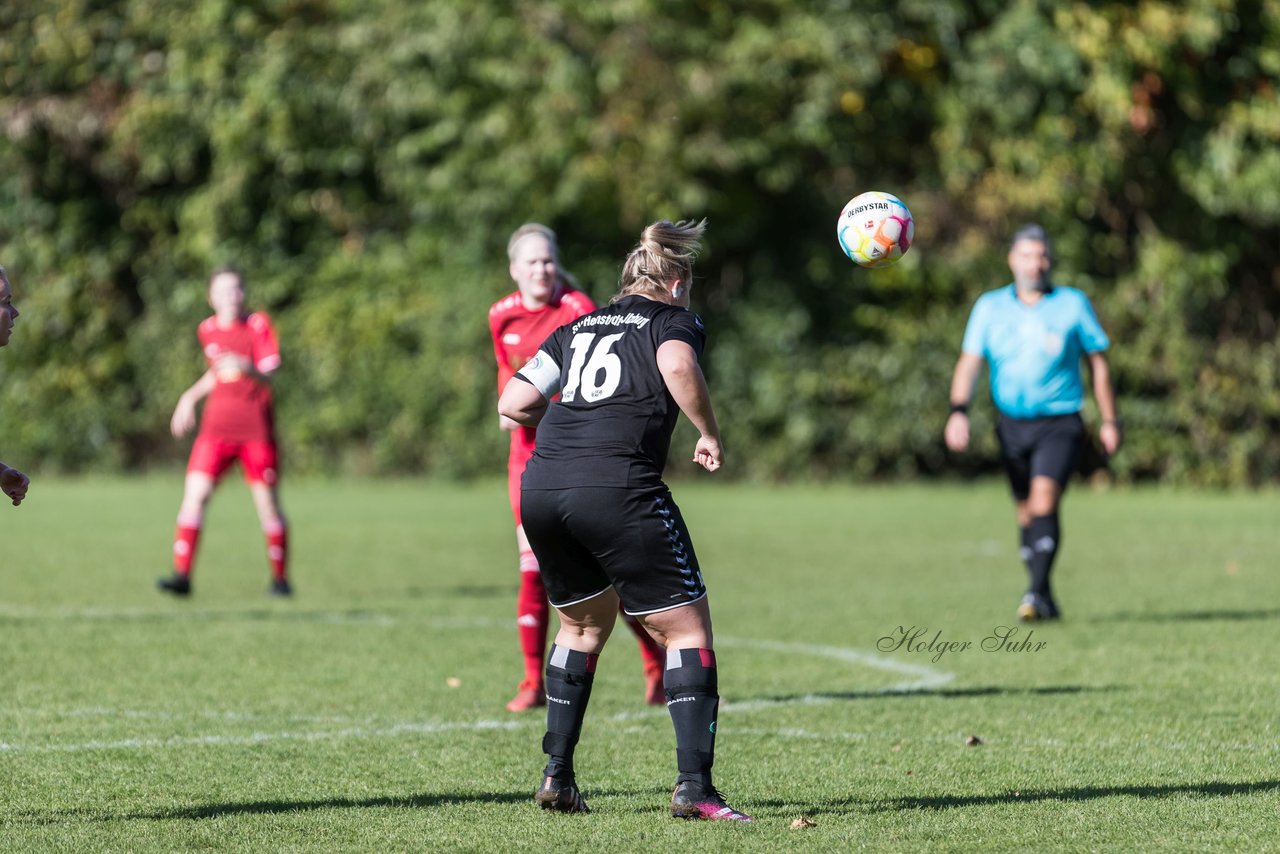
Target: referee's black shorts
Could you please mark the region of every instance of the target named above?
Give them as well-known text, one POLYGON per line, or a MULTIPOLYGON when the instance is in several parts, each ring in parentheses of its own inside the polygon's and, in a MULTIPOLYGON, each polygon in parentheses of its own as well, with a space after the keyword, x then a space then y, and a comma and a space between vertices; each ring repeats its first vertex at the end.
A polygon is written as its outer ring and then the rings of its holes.
POLYGON ((1085 436, 1085 427, 1079 413, 1032 418, 1014 418, 1001 414, 996 425, 1002 460, 1014 497, 1018 500, 1024 500, 1029 496, 1031 479, 1040 476, 1051 477, 1064 490, 1080 458, 1085 436))
POLYGON ((706 593, 694 548, 680 512, 666 488, 577 487, 562 489, 524 489, 521 500, 524 531, 538 560, 549 601, 559 609, 591 599, 613 586, 627 615, 643 615, 667 610, 702 599, 706 593))

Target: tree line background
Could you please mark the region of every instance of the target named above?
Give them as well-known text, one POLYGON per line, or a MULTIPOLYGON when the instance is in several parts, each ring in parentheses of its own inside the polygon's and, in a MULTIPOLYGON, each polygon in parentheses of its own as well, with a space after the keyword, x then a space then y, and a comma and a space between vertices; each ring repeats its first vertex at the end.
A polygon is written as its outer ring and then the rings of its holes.
POLYGON ((525 220, 545 221, 559 232, 563 263, 598 302, 613 294, 620 262, 648 221, 707 216, 711 229, 693 298, 711 333, 706 365, 734 470, 746 476, 790 478, 904 477, 994 468, 990 404, 975 405, 975 453, 951 460, 941 442, 949 378, 972 299, 1008 281, 1007 236, 1022 221, 1040 220, 1056 238, 1056 280, 1088 291, 1113 339, 1112 360, 1129 442, 1111 468, 1120 478, 1211 485, 1274 483, 1280 471, 1280 361, 1275 336, 1280 284, 1280 1, 1159 2, 667 0, 242 0, 27 0, 0 5, 0 262, 9 268, 22 317, 0 362, 0 452, 25 470, 137 470, 182 460, 188 446, 167 436, 173 402, 203 369, 195 336, 210 268, 231 261, 247 271, 251 305, 273 313, 286 359, 277 384, 280 431, 290 470, 469 475, 502 471, 506 436, 496 430, 494 365, 486 327, 486 307, 510 290, 504 241, 525 220), (917 217, 916 245, 899 266, 869 273, 848 263, 835 243, 835 217, 848 197, 872 188, 899 194, 917 217))

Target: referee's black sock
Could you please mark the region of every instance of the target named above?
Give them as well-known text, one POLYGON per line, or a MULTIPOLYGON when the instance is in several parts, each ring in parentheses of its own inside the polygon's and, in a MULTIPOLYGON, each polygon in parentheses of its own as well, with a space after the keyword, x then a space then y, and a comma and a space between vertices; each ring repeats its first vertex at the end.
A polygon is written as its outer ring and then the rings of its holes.
POLYGON ((547 731, 543 740, 543 751, 549 756, 544 774, 566 784, 574 784, 573 754, 579 739, 586 708, 590 697, 598 655, 573 650, 553 644, 549 653, 546 671, 547 731))
POLYGON ((1031 534, 1029 526, 1019 526, 1019 556, 1023 563, 1028 575, 1030 587, 1032 576, 1032 560, 1033 554, 1031 534))
POLYGON ((1049 578, 1060 543, 1060 528, 1058 514, 1032 517, 1028 531, 1031 542, 1032 553, 1030 565, 1031 573, 1031 592, 1047 598, 1051 598, 1049 578))
POLYGON ((706 787, 712 787, 711 770, 713 764, 717 713, 719 700, 715 656, 711 649, 668 649, 664 681, 668 709, 675 729, 678 774, 677 783, 691 781, 706 787))

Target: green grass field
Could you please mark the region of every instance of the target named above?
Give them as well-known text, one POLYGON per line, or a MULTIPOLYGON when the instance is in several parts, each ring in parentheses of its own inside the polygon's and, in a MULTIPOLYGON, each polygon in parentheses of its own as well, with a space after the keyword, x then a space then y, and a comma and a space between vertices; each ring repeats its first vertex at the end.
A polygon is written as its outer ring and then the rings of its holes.
POLYGON ((747 488, 705 478, 676 486, 711 592, 723 695, 716 779, 733 804, 757 816, 756 825, 686 824, 666 817, 675 752, 667 713, 641 706, 641 669, 631 636, 621 627, 602 660, 577 764, 591 816, 545 815, 530 802, 541 765, 541 715, 511 716, 502 709, 521 673, 513 622, 517 569, 502 484, 287 482, 284 496, 294 543, 295 600, 270 601, 262 543, 243 484, 229 480, 210 509, 191 601, 164 600, 151 585, 166 569, 180 482, 174 478, 37 482, 22 508, 0 507, 0 848, 17 851, 276 850, 1088 850, 1276 848, 1280 785, 1276 700, 1280 686, 1280 547, 1276 541, 1277 496, 1075 490, 1068 498, 1056 588, 1066 619, 1013 636, 1029 649, 984 651, 981 642, 1011 621, 1023 584, 1007 497, 1001 484, 846 488, 747 488), (876 648, 901 628, 973 646, 944 653, 876 648), (816 826, 790 828, 803 815, 816 826))

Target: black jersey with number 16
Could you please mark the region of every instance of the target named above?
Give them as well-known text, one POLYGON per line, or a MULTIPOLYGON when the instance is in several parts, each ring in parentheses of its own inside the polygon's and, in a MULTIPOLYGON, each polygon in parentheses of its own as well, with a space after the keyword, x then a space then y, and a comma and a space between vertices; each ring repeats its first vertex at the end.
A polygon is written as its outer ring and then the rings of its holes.
POLYGON ((537 427, 536 448, 523 476, 524 489, 559 489, 584 486, 659 487, 679 409, 667 388, 655 360, 659 345, 670 340, 686 342, 700 357, 705 340, 702 320, 685 308, 636 296, 630 296, 558 328, 543 343, 537 355, 515 375, 532 384, 549 398, 560 392, 537 427))

